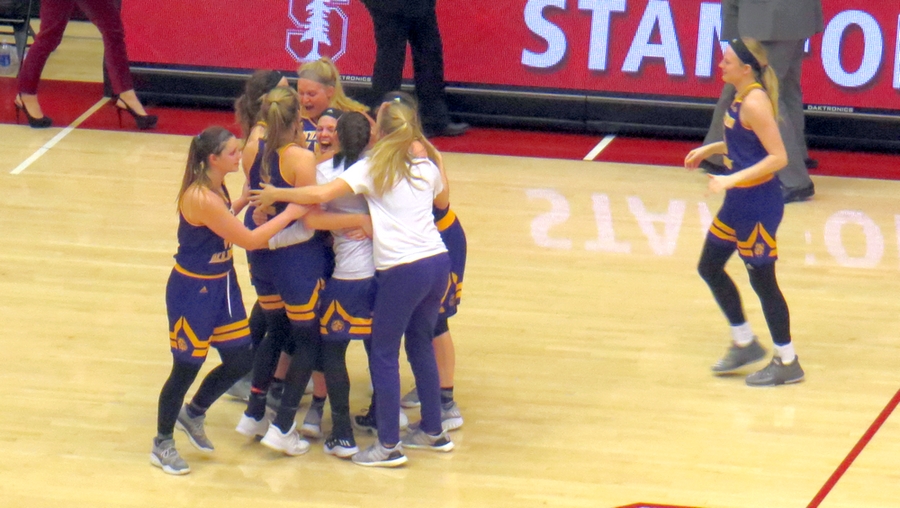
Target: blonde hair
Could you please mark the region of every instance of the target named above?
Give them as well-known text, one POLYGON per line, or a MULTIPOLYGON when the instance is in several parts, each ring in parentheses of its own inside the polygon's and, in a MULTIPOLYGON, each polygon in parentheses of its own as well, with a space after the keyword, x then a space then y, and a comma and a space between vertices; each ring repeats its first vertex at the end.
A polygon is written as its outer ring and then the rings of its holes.
POLYGON ((192 185, 208 188, 219 194, 223 192, 219 189, 212 189, 211 180, 208 173, 210 156, 220 154, 225 148, 229 140, 235 137, 233 133, 221 126, 212 126, 192 138, 181 186, 177 195, 176 201, 179 211, 181 207, 181 202, 184 195, 192 185))
POLYGON ((260 172, 260 176, 263 182, 269 182, 271 175, 271 161, 279 148, 288 144, 295 140, 299 121, 300 102, 296 91, 288 87, 276 87, 266 94, 262 101, 261 116, 266 120, 266 140, 262 155, 262 162, 260 172))
POLYGON ((399 180, 404 179, 410 182, 421 179, 411 173, 412 159, 410 150, 414 142, 419 141, 424 147, 430 160, 439 160, 438 152, 422 133, 416 111, 408 105, 398 100, 394 100, 384 104, 379 115, 378 125, 382 136, 369 153, 370 170, 376 193, 380 195, 394 187, 399 180))
POLYGON ((334 93, 330 101, 329 106, 344 111, 368 112, 368 108, 364 105, 346 96, 341 84, 341 77, 336 67, 330 58, 326 57, 321 57, 320 59, 302 64, 298 70, 298 79, 306 79, 314 81, 321 84, 326 87, 333 87, 334 93))
POLYGON ((767 52, 757 39, 747 38, 741 38, 747 48, 757 60, 762 68, 761 73, 757 74, 756 78, 764 87, 772 103, 775 118, 779 119, 779 83, 775 72, 769 64, 767 52))

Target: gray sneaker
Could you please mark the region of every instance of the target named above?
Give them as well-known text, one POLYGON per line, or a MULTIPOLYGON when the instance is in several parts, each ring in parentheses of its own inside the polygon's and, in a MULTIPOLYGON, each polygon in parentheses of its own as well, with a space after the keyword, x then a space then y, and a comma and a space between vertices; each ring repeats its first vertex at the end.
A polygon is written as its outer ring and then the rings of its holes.
POLYGON ((214 446, 206 435, 204 427, 205 414, 191 419, 187 412, 187 405, 183 405, 177 418, 175 427, 179 430, 184 431, 187 435, 192 445, 198 449, 205 452, 214 452, 214 446))
POLYGON ((421 406, 418 395, 417 390, 415 387, 412 390, 402 397, 400 402, 400 406, 404 408, 413 408, 421 406))
POLYGON ((174 475, 184 475, 190 473, 190 468, 184 460, 180 456, 175 447, 175 443, 173 439, 169 439, 158 442, 154 438, 150 459, 151 464, 162 469, 166 473, 174 475))
MULTIPOLYGON (((453 401, 446 405, 442 404, 441 411, 441 422, 443 431, 450 431, 458 429, 463 426, 463 420, 458 406, 455 401, 453 401)), ((420 421, 409 424, 409 431, 417 431, 422 421, 420 421)))
POLYGON ((304 437, 317 439, 323 437, 323 434, 321 430, 321 422, 323 417, 324 405, 312 403, 305 416, 300 432, 304 437))
POLYGON ((398 444, 393 448, 385 448, 378 440, 372 445, 366 449, 357 453, 352 456, 352 462, 361 466, 376 467, 397 467, 407 463, 407 458, 403 452, 402 445, 398 444))
POLYGON ((716 374, 722 374, 731 372, 744 366, 758 361, 764 359, 767 353, 759 343, 755 336, 752 343, 746 346, 742 347, 732 343, 725 356, 712 366, 712 371, 716 374))
POLYGON ((785 365, 782 361, 780 357, 776 355, 766 367, 759 371, 749 375, 746 379, 746 384, 753 387, 774 386, 799 382, 803 380, 805 375, 803 370, 799 363, 799 357, 796 357, 792 363, 785 365))
POLYGON ((454 445, 445 431, 436 436, 432 436, 419 429, 410 432, 401 439, 401 442, 404 447, 419 449, 427 449, 435 451, 448 452, 454 448, 454 445))

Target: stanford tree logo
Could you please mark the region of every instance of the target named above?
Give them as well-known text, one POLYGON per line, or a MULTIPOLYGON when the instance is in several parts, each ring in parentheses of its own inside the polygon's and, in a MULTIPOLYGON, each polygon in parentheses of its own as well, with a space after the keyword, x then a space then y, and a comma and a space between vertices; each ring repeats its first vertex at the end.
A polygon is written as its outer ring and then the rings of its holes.
POLYGON ((348 17, 339 6, 349 4, 351 0, 289 0, 289 17, 296 28, 287 30, 286 41, 286 50, 298 62, 314 61, 323 56, 328 56, 335 62, 345 53, 347 40, 348 26, 348 17))

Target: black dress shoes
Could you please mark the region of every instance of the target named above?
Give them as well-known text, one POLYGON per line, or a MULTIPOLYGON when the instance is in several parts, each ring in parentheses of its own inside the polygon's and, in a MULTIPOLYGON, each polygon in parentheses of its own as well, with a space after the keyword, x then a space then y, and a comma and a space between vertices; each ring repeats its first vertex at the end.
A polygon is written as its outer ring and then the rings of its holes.
POLYGON ((792 189, 784 188, 783 193, 784 203, 799 202, 809 200, 815 193, 814 184, 811 182, 808 186, 792 189))
POLYGON ((469 129, 469 124, 460 122, 461 123, 452 123, 452 122, 442 127, 424 127, 424 133, 426 137, 450 137, 463 135, 469 129))

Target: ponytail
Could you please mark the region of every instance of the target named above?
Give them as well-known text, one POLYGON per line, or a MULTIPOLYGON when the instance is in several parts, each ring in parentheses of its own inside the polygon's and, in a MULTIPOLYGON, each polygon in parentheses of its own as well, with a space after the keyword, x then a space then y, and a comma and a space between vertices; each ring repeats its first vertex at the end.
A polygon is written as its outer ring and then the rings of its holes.
POLYGON ((759 64, 760 70, 754 69, 755 76, 758 82, 763 85, 771 101, 775 118, 779 119, 779 83, 774 70, 769 64, 768 55, 765 49, 757 40, 749 38, 740 39, 759 64))
POLYGON ((296 136, 299 118, 300 103, 296 92, 288 87, 276 87, 263 98, 261 113, 266 122, 266 140, 262 156, 262 162, 260 173, 262 181, 268 183, 271 178, 271 161, 279 149, 293 141, 296 136))
POLYGON ((272 70, 258 70, 249 78, 245 85, 244 94, 237 98, 235 102, 235 111, 237 122, 241 127, 243 139, 247 140, 254 125, 259 119, 262 97, 278 85, 278 84, 284 77, 280 72, 272 70))

